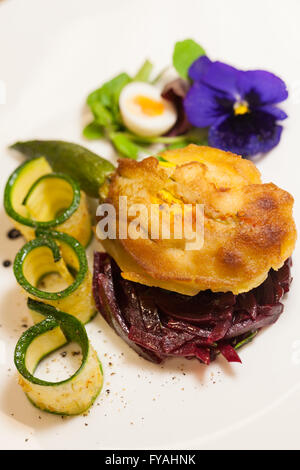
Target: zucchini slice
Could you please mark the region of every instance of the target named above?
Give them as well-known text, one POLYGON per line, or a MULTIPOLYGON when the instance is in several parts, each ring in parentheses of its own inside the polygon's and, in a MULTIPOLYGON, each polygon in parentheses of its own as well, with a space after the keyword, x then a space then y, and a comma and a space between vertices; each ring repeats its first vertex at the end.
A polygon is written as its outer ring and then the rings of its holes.
POLYGON ((51 306, 28 298, 28 307, 42 317, 42 321, 25 331, 16 345, 14 358, 16 367, 19 373, 19 383, 29 399, 39 409, 49 412, 62 415, 75 415, 83 413, 91 406, 101 390, 103 383, 103 374, 102 367, 96 352, 91 345, 83 324, 76 318, 51 306), (41 360, 55 350, 70 341, 76 342, 81 347, 82 355, 82 362, 80 368, 68 379, 58 382, 49 382, 35 377, 34 373, 41 360))
POLYGON ((44 155, 54 171, 62 172, 68 174, 78 182, 87 195, 96 198, 100 197, 98 193, 99 189, 106 179, 110 177, 116 168, 110 162, 81 146, 73 143, 60 141, 37 141, 18 142, 10 147, 22 153, 30 159, 44 155))
POLYGON ((91 221, 88 209, 86 195, 80 189, 79 185, 70 176, 59 173, 54 173, 44 156, 26 162, 18 167, 8 179, 4 193, 4 206, 8 215, 27 240, 35 238, 35 228, 55 229, 70 234, 86 247, 91 237, 91 221))
MULTIPOLYGON (((88 267, 85 250, 82 246, 76 239, 65 233, 49 230, 38 229, 36 232, 37 237, 24 245, 17 254, 14 263, 14 273, 17 281, 24 290, 26 294, 35 299, 40 300, 74 316, 84 323, 88 322, 95 314, 96 310, 92 293, 92 277, 88 267), (63 285, 63 289, 54 292, 49 290, 49 285, 53 285, 53 276, 59 277, 63 285), (42 290, 42 284, 45 284, 42 290)), ((36 323, 42 320, 39 314, 33 314, 33 321, 36 323)))

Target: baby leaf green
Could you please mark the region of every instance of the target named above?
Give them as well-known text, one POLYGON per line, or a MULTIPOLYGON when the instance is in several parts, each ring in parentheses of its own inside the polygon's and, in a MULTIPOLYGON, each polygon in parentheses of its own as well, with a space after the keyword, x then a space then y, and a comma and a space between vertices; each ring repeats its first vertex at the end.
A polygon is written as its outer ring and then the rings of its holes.
POLYGON ((205 55, 205 50, 197 43, 191 39, 186 39, 175 44, 173 55, 173 64, 175 68, 179 74, 182 78, 187 79, 188 77, 188 72, 189 68, 195 60, 199 58, 200 56, 205 55))

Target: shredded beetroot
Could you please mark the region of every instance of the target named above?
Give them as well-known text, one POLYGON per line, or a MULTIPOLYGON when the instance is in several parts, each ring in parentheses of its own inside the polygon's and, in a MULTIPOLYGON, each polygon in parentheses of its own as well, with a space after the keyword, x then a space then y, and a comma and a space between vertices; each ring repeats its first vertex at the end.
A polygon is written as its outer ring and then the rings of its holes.
POLYGON ((227 343, 219 342, 218 344, 218 348, 221 354, 226 358, 228 362, 240 362, 241 364, 241 360, 234 347, 227 343))
POLYGON ((108 254, 96 252, 94 258, 93 293, 98 310, 113 329, 137 352, 148 360, 158 363, 168 357, 179 356, 189 359, 195 357, 205 364, 209 364, 220 353, 230 362, 241 362, 236 350, 241 344, 245 344, 253 338, 253 333, 265 326, 275 323, 283 311, 283 305, 280 301, 289 288, 292 280, 290 269, 292 259, 288 259, 278 271, 271 270, 266 280, 258 287, 248 292, 236 296, 231 293, 214 293, 210 291, 204 291, 192 297, 183 295, 157 288, 149 287, 123 279, 117 265, 108 254))

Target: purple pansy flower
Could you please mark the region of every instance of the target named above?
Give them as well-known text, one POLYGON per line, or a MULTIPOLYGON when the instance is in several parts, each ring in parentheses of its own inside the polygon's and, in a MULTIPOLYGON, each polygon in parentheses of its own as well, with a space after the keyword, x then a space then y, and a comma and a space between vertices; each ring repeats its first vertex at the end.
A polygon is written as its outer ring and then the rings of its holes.
POLYGON ((276 105, 286 99, 288 95, 286 85, 280 78, 269 72, 260 70, 248 71, 242 71, 220 62, 212 62, 207 56, 202 56, 193 63, 189 70, 189 75, 193 83, 185 99, 185 109, 189 122, 196 127, 209 127, 209 145, 245 156, 249 156, 268 151, 279 143, 283 127, 276 122, 284 119, 288 116, 283 110, 279 109, 276 105))

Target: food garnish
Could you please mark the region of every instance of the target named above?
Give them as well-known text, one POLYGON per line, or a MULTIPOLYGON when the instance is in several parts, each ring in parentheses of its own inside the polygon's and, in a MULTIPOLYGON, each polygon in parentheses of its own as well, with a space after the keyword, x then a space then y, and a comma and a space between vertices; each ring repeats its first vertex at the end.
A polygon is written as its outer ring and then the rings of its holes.
POLYGON ((84 249, 80 243, 68 234, 51 230, 37 229, 35 238, 26 243, 17 254, 14 263, 14 273, 17 281, 23 289, 25 294, 29 295, 27 303, 35 326, 28 329, 21 337, 17 344, 15 351, 15 363, 20 375, 19 382, 31 402, 40 409, 53 413, 70 415, 83 413, 90 407, 102 388, 103 376, 102 368, 96 353, 90 344, 83 324, 91 320, 95 313, 95 306, 92 294, 92 281, 91 274, 88 269, 86 255, 84 249), (81 346, 83 358, 81 367, 69 378, 61 382, 47 382, 34 376, 35 371, 39 363, 43 358, 67 343, 72 341, 76 342, 81 346), (48 288, 58 285, 53 279, 58 274, 65 287, 57 291, 48 288))
POLYGON ((114 166, 108 161, 87 149, 79 145, 73 143, 61 141, 47 141, 35 140, 24 142, 16 142, 11 148, 23 153, 27 158, 32 159, 36 157, 44 156, 51 167, 53 171, 66 174, 79 183, 81 189, 89 196, 94 197, 98 197, 99 187, 104 183, 106 179, 114 170, 114 166))
POLYGON ((78 183, 66 174, 52 172, 52 168, 44 157, 39 156, 19 166, 8 179, 4 194, 4 207, 15 226, 28 241, 35 237, 35 228, 42 228, 49 229, 54 228, 60 231, 68 233, 76 238, 85 246, 91 240, 91 221, 85 193, 81 191, 78 183))
MULTIPOLYGON (((37 237, 24 245, 17 254, 14 263, 14 273, 17 281, 23 289, 25 294, 37 300, 40 300, 78 318, 81 322, 86 323, 95 315, 95 305, 92 296, 92 278, 88 268, 86 255, 83 247, 76 239, 65 233, 54 231, 44 231, 40 229, 37 233, 37 237), (53 290, 49 291, 47 287, 52 286, 53 280, 56 275, 60 277, 63 284, 58 291, 53 290), (40 287, 42 283, 44 288, 40 287)), ((33 317, 34 322, 40 321, 40 318, 33 317)))
POLYGON ((221 62, 212 62, 202 47, 190 38, 175 44, 173 55, 173 72, 169 78, 166 71, 161 72, 154 80, 152 76, 153 65, 147 60, 135 76, 131 77, 126 73, 122 73, 103 85, 88 96, 87 102, 94 119, 83 129, 83 135, 88 139, 104 138, 110 140, 120 156, 135 159, 142 155, 152 155, 151 144, 160 144, 164 149, 168 148, 183 147, 191 143, 211 146, 249 157, 269 151, 279 143, 283 127, 277 122, 284 120, 288 115, 276 105, 286 99, 288 94, 284 81, 272 73, 262 70, 242 71, 221 62))
POLYGON ((290 267, 292 262, 288 259, 278 271, 270 270, 267 278, 260 286, 245 293, 237 295, 230 293, 214 293, 209 290, 203 291, 195 296, 187 296, 129 281, 123 278, 117 265, 109 255, 97 252, 94 258, 94 268, 93 291, 97 307, 100 313, 118 335, 142 356, 151 361, 159 363, 169 357, 195 357, 205 364, 209 364, 220 353, 230 362, 241 362, 236 350, 254 338, 258 329, 276 322, 283 311, 283 304, 280 302, 285 293, 289 291, 291 280, 290 267))
POLYGON ((148 83, 140 82, 131 82, 124 87, 120 95, 119 102, 120 110, 123 121, 125 125, 131 132, 144 137, 164 134, 170 130, 174 125, 177 119, 177 113, 171 102, 161 97, 160 89, 148 83))
POLYGON ((202 46, 201 46, 192 39, 185 39, 187 40, 180 41, 175 44, 173 54, 173 65, 180 77, 184 79, 188 79, 188 72, 191 65, 200 57, 206 54, 202 46))
POLYGON ((93 185, 98 188, 98 181, 102 182, 113 166, 94 154, 73 144, 47 142, 37 143, 42 152, 37 151, 36 142, 31 142, 25 146, 31 160, 18 167, 9 178, 5 188, 4 205, 6 212, 16 226, 16 235, 20 231, 28 241, 17 254, 14 263, 14 275, 28 298, 28 305, 35 325, 24 333, 17 344, 15 355, 15 362, 20 375, 20 383, 31 402, 43 410, 59 414, 81 414, 91 405, 101 389, 103 380, 102 369, 96 353, 90 345, 83 324, 88 322, 97 313, 92 293, 92 277, 88 267, 86 255, 84 248, 91 238, 91 220, 87 204, 87 197, 73 176, 77 174, 79 166, 83 164, 90 176, 82 172, 81 183, 82 188, 88 186, 93 195, 93 185), (71 340, 81 345, 83 358, 81 368, 68 379, 58 383, 47 382, 34 377, 34 372, 40 360, 71 340), (55 150, 62 144, 64 151, 63 167, 67 167, 67 173, 54 173, 49 161, 58 169, 63 162, 56 163, 55 150), (41 156, 46 146, 47 159, 41 156), (94 173, 96 168, 103 170, 100 175, 94 173))
POLYGON ((7 237, 12 240, 14 240, 18 238, 22 235, 20 231, 14 228, 8 231, 10 232, 7 233, 7 237))
POLYGON ((172 146, 179 147, 183 147, 189 143, 189 141, 193 141, 195 143, 204 143, 206 135, 205 131, 201 133, 202 132, 192 132, 188 133, 192 128, 192 127, 187 118, 184 108, 184 99, 188 91, 189 87, 188 82, 180 78, 179 78, 172 81, 165 85, 162 92, 162 97, 166 99, 171 102, 175 106, 177 113, 177 119, 173 127, 167 134, 170 137, 174 136, 178 136, 186 134, 188 138, 186 141, 182 141, 172 146))
POLYGON ((202 56, 193 63, 189 70, 189 76, 193 83, 185 99, 184 103, 188 121, 193 125, 200 128, 209 127, 208 140, 210 146, 233 152, 246 157, 269 151, 279 143, 283 127, 276 122, 286 119, 287 115, 282 109, 278 108, 277 104, 287 99, 288 93, 285 82, 270 72, 260 70, 242 71, 221 62, 213 62, 206 56, 202 56))
POLYGON ((15 364, 19 374, 19 383, 29 399, 35 406, 44 411, 62 415, 75 415, 83 413, 92 405, 100 392, 103 384, 103 371, 96 352, 90 344, 83 324, 76 318, 53 307, 29 298, 28 307, 36 315, 41 318, 40 322, 25 331, 17 343, 15 351, 15 364), (40 361, 52 352, 71 341, 76 343, 81 347, 82 361, 80 368, 68 379, 58 382, 49 382, 35 377, 34 373, 40 361))

